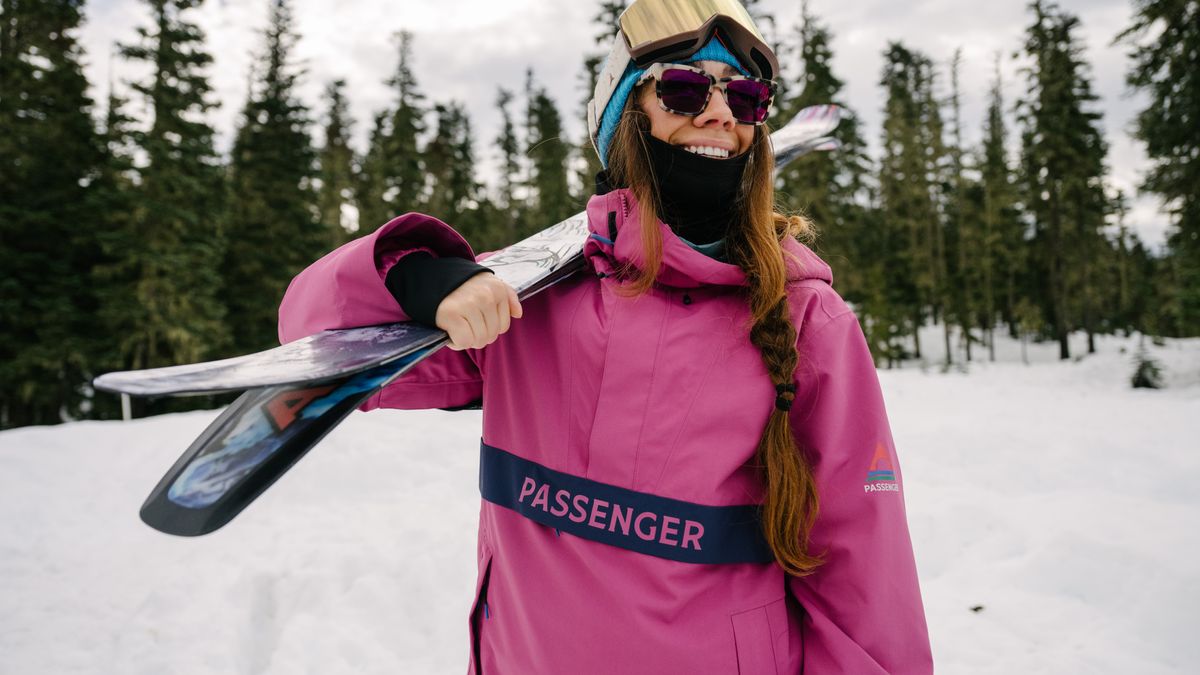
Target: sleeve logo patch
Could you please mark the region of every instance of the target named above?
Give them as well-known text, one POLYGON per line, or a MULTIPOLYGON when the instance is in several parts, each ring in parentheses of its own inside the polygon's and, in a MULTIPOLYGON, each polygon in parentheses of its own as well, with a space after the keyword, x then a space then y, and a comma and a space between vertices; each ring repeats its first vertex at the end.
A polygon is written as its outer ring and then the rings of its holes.
POLYGON ((899 484, 896 480, 893 463, 885 445, 880 441, 876 446, 876 450, 868 470, 864 489, 865 493, 878 492, 900 492, 899 484))

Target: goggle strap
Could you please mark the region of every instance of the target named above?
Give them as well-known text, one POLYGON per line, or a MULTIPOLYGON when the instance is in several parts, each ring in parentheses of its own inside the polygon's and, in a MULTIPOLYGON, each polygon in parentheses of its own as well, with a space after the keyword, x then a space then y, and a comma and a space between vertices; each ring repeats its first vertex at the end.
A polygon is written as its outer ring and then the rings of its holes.
POLYGON ((662 47, 651 52, 642 55, 641 57, 634 59, 634 63, 639 67, 644 67, 655 62, 660 59, 669 58, 678 55, 685 55, 693 53, 707 42, 707 39, 689 39, 662 47))
POLYGON ((605 110, 623 75, 631 60, 627 39, 622 31, 618 30, 614 38, 612 48, 608 57, 605 62, 605 68, 597 77, 596 84, 592 98, 588 106, 588 117, 589 131, 594 145, 598 142, 599 126, 605 110))

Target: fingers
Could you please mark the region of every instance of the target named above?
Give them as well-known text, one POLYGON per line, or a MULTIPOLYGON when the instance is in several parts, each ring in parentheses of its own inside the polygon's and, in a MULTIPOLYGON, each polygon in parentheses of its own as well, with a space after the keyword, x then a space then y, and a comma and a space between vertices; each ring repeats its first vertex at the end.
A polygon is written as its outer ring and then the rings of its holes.
POLYGON ((498 302, 493 308, 494 316, 498 323, 497 329, 497 334, 501 334, 505 333, 509 330, 511 323, 511 318, 509 310, 509 304, 506 298, 498 302))
POLYGON ((509 305, 508 309, 512 318, 521 318, 523 315, 523 308, 520 303, 517 293, 512 287, 507 285, 508 306, 509 305))
POLYGON ((495 339, 495 332, 490 329, 488 320, 490 312, 488 307, 470 306, 466 312, 466 317, 472 333, 473 339, 469 346, 478 349, 488 344, 495 339))
POLYGON ((446 331, 450 341, 449 348, 456 351, 460 351, 469 347, 474 342, 474 334, 470 324, 465 317, 456 317, 450 321, 448 325, 443 325, 439 320, 439 327, 446 331))
POLYGON ((523 312, 516 293, 508 284, 489 273, 481 273, 470 279, 445 298, 436 311, 436 325, 446 331, 450 339, 450 348, 459 351, 470 348, 478 349, 490 344, 511 328, 511 318, 520 318, 523 312))

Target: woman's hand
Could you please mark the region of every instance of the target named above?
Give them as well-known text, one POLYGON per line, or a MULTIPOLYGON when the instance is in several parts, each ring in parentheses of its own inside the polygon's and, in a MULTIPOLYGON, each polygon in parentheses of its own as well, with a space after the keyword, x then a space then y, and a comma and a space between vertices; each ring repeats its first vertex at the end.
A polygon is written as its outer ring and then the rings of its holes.
POLYGON ((495 341, 499 335, 509 330, 511 318, 521 318, 523 311, 516 292, 512 287, 489 272, 482 272, 473 276, 452 292, 438 305, 435 320, 437 327, 447 332, 451 340, 449 348, 460 351, 469 348, 479 349, 495 341))

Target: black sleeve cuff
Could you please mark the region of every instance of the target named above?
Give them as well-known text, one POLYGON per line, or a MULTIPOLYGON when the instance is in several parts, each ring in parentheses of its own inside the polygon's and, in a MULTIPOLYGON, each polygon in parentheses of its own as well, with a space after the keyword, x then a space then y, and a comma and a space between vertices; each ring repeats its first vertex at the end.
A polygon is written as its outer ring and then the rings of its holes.
POLYGON ((435 326, 436 311, 443 299, 469 279, 480 272, 492 270, 473 261, 458 257, 436 258, 425 252, 416 252, 405 256, 387 272, 385 284, 402 309, 411 319, 429 326, 435 326))

